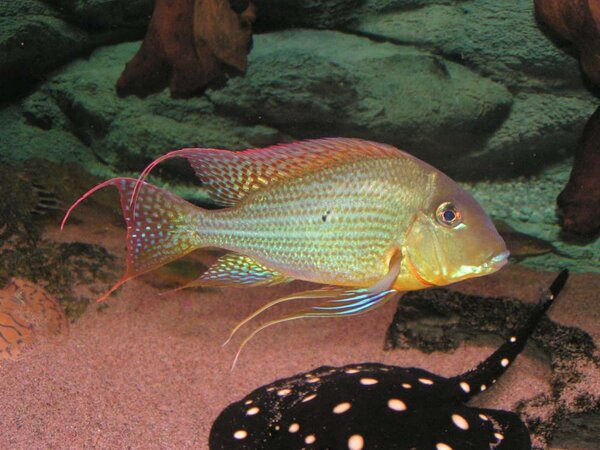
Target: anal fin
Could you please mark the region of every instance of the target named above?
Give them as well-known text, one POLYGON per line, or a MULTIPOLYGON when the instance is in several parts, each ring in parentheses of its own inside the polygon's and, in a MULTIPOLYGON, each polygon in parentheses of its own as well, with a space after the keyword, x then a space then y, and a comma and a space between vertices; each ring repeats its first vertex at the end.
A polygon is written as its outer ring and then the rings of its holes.
POLYGON ((222 256, 205 272, 201 276, 183 287, 237 287, 260 286, 269 286, 291 281, 294 279, 266 267, 247 256, 233 253, 222 256))

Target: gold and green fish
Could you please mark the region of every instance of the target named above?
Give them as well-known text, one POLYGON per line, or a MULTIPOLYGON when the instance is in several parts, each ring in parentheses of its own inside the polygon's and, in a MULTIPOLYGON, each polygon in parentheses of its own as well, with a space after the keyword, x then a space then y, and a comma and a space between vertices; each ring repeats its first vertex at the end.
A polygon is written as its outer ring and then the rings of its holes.
POLYGON ((229 251, 189 286, 233 287, 271 285, 296 280, 304 280, 328 286, 295 294, 270 302, 239 324, 232 332, 264 310, 278 303, 306 298, 319 299, 321 303, 267 323, 253 332, 242 345, 259 331, 272 324, 302 317, 326 317, 355 315, 375 308, 402 292, 444 285, 497 271, 506 263, 509 253, 491 221, 472 196, 441 172, 422 161, 389 145, 355 139, 327 138, 236 152, 212 149, 183 149, 171 152, 151 163, 139 179, 115 178, 96 186, 79 199, 67 212, 63 225, 74 207, 91 194, 105 186, 114 186, 120 191, 122 208, 127 226, 127 269, 122 278, 103 298, 107 296, 128 279, 157 268, 202 247, 215 247, 229 251), (157 164, 174 157, 186 158, 214 202, 223 209, 207 210, 196 206, 171 193, 142 181, 157 164))

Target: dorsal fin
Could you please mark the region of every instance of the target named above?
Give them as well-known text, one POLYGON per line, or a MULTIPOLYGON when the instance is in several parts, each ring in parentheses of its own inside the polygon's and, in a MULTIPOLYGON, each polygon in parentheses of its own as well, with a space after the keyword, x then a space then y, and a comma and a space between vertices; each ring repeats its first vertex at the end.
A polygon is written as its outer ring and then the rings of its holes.
MULTIPOLYGON (((233 151, 213 149, 190 148, 173 151, 152 162, 142 173, 139 179, 141 182, 157 164, 174 157, 183 157, 189 161, 199 179, 208 190, 211 200, 216 204, 222 206, 232 206, 248 194, 248 193, 289 177, 297 177, 323 166, 330 166, 367 158, 377 158, 396 157, 406 154, 392 146, 359 139, 343 138, 324 138, 277 145, 269 147, 239 151, 233 151)), ((135 192, 131 202, 135 202, 136 197, 135 192)))

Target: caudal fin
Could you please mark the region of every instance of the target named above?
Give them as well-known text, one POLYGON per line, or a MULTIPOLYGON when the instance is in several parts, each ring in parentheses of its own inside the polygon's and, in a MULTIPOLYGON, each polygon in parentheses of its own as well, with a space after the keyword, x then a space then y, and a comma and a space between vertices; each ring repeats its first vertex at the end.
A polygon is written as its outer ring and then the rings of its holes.
POLYGON ((200 234, 202 210, 179 197, 161 188, 145 183, 140 186, 135 218, 132 218, 130 203, 137 180, 130 178, 115 178, 97 185, 77 200, 68 210, 61 224, 61 230, 74 208, 93 193, 107 186, 115 186, 119 191, 122 210, 127 227, 127 253, 126 270, 122 278, 107 292, 97 300, 102 301, 127 280, 146 272, 153 270, 185 255, 203 245, 200 234))

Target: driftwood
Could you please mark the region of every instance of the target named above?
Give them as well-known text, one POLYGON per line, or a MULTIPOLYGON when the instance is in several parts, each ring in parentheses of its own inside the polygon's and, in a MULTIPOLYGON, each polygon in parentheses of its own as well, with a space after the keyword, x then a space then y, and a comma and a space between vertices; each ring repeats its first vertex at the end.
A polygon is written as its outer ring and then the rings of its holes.
POLYGON ((600 232, 600 108, 598 108, 588 121, 584 129, 582 139, 576 151, 574 163, 569 181, 559 196, 557 202, 562 214, 562 227, 566 231, 584 235, 592 236, 600 232))
POLYGON ((600 2, 596 0, 535 0, 535 10, 538 21, 546 25, 550 30, 561 38, 572 42, 578 48, 582 70, 594 84, 600 86, 600 2))
POLYGON ((251 25, 255 18, 255 6, 251 1, 207 0, 156 0, 154 12, 145 38, 140 49, 126 67, 117 83, 117 91, 120 97, 131 95, 144 97, 151 93, 158 92, 168 86, 172 95, 176 97, 188 96, 203 90, 210 82, 220 79, 225 73, 238 74, 246 72, 247 54, 251 46, 252 36, 251 25))
MULTIPOLYGON (((592 236, 600 232, 600 107, 589 120, 584 130, 581 142, 575 154, 575 159, 569 182, 559 196, 557 202, 562 214, 562 227, 565 231, 588 236, 592 236)), ((600 88, 600 0, 535 0, 536 18, 559 37, 572 43, 577 47, 582 71, 593 84, 600 88)))

